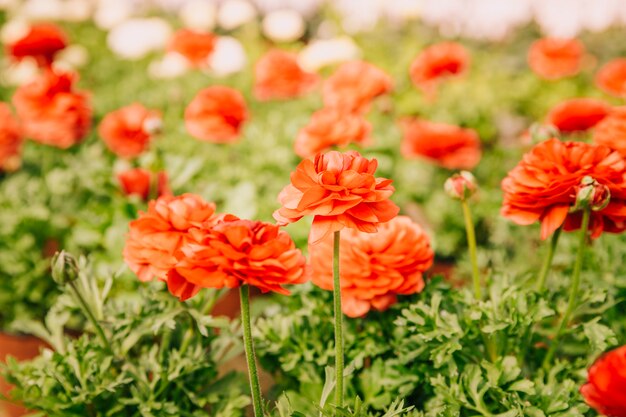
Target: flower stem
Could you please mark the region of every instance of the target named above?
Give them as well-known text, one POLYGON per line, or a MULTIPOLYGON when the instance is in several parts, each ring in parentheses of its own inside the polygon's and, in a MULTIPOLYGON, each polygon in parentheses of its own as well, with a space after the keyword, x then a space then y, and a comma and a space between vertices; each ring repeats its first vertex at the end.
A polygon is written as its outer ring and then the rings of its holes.
POLYGON ((241 313, 241 317, 243 329, 243 333, 244 345, 248 368, 254 413, 254 417, 263 417, 263 407, 259 380, 256 362, 254 347, 251 330, 250 308, 249 297, 249 285, 242 285, 240 289, 241 313))
POLYGON ((481 283, 478 265, 477 254, 477 247, 474 226, 469 205, 465 198, 462 202, 463 211, 470 259, 472 266, 472 275, 475 298, 479 300, 482 298, 481 283))
POLYGON ((344 391, 343 384, 344 361, 343 342, 343 315, 341 301, 340 270, 340 231, 334 232, 333 269, 333 274, 334 282, 333 286, 335 333, 335 358, 336 378, 335 401, 337 407, 343 406, 343 395, 344 391))
POLYGON ((543 290, 547 276, 550 270, 552 263, 554 255, 558 242, 562 228, 558 228, 553 234, 548 251, 547 255, 544 260, 539 276, 537 284, 537 291, 540 292, 543 290))
POLYGON ((590 216, 590 208, 586 207, 583 212, 579 239, 579 243, 577 255, 575 262, 569 298, 567 307, 558 328, 551 345, 544 359, 543 364, 544 370, 549 365, 559 344, 559 340, 563 332, 568 325, 572 314, 576 306, 580 284, 580 278, 582 267, 584 251, 585 250, 590 216))
POLYGON ((90 308, 83 296, 77 287, 74 281, 69 281, 69 284, 73 291, 79 303, 81 308, 91 323, 93 325, 98 336, 101 340, 103 344, 109 352, 113 352, 111 345, 109 341, 105 335, 103 329, 93 313, 90 308))

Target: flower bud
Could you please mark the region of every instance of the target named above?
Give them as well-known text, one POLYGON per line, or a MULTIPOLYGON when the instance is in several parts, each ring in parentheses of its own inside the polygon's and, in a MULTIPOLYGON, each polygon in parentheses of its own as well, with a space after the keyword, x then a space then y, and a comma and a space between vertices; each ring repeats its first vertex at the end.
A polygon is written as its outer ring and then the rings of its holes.
POLYGON ((462 171, 459 173, 455 174, 446 180, 444 187, 445 191, 452 199, 465 200, 475 194, 478 189, 475 177, 469 171, 462 171))
POLYGON ((532 143, 539 143, 552 138, 559 137, 560 133, 558 129, 554 126, 549 124, 545 124, 534 123, 530 127, 528 132, 530 136, 532 143))
POLYGON ((589 208, 594 211, 599 211, 607 207, 610 201, 610 191, 608 187, 599 183, 593 178, 589 176, 585 176, 581 181, 580 185, 576 187, 576 201, 572 211, 577 211, 589 208))
POLYGON ((52 267, 52 277, 57 284, 62 285, 78 279, 79 269, 76 259, 70 254, 64 251, 55 253, 51 263, 52 267))
POLYGON ((163 125, 162 120, 160 117, 153 116, 155 117, 150 117, 146 118, 143 124, 143 129, 146 133, 150 135, 159 134, 162 130, 163 125))

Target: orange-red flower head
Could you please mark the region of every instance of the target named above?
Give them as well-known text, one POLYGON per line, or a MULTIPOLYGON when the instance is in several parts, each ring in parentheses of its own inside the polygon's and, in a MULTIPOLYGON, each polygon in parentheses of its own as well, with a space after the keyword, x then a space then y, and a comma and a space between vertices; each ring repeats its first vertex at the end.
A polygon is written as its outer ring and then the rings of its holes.
MULTIPOLYGON (((422 228, 404 216, 399 216, 380 226, 377 233, 365 233, 352 229, 341 233, 340 257, 340 276, 343 312, 350 317, 358 317, 364 315, 373 308, 380 311, 384 310, 397 301, 397 295, 407 295, 421 292, 425 285, 423 274, 432 265, 434 256, 429 239, 422 228)), ((332 258, 333 254, 333 238, 329 235, 318 244, 310 247, 310 267, 308 272, 315 284, 323 289, 333 290, 332 258)))
POLYGON ((245 101, 240 92, 231 88, 222 86, 212 86, 198 92, 185 111, 185 125, 189 133, 199 140, 216 143, 232 143, 238 139, 243 124, 248 117, 248 114, 245 101))
POLYGON ((529 50, 528 57, 529 65, 533 72, 542 78, 552 80, 577 75, 580 70, 585 52, 584 45, 578 40, 572 39, 544 38, 533 42, 529 50))
POLYGON ((147 213, 141 213, 139 218, 131 222, 123 254, 125 262, 141 281, 148 281, 154 279, 166 280, 168 271, 173 268, 177 261, 175 254, 182 244, 190 240, 189 229, 201 227, 216 222, 218 218, 215 214, 215 205, 204 201, 201 197, 193 194, 184 194, 180 196, 162 196, 155 201, 151 201, 147 213))
POLYGON ((374 177, 378 161, 365 159, 357 152, 342 152, 332 151, 325 154, 318 154, 314 161, 306 159, 302 161, 291 175, 291 183, 284 188, 279 195, 279 201, 283 206, 274 213, 274 218, 282 225, 294 222, 305 216, 314 215, 309 241, 314 244, 331 233, 347 227, 370 233, 376 232, 380 224, 389 221, 397 215, 399 208, 389 200, 394 191, 392 180, 374 177))
POLYGON ((417 119, 405 119, 400 122, 404 134, 401 149, 402 155, 407 158, 423 158, 435 164, 448 169, 463 169, 468 170, 474 168, 479 162, 481 158, 481 149, 480 140, 475 130, 462 128, 458 126, 442 123, 438 123, 417 119))
POLYGON ((538 221, 541 225, 541 236, 544 240, 562 225, 565 231, 579 229, 582 215, 580 211, 572 211, 576 205, 577 195, 583 180, 591 179, 603 186, 607 187, 610 194, 610 201, 606 207, 591 212, 590 225, 591 237, 598 238, 603 231, 612 232, 620 232, 626 229, 626 163, 619 153, 604 146, 591 145, 580 142, 562 142, 556 139, 551 139, 537 145, 523 157, 522 161, 514 168, 502 182, 504 199, 501 211, 502 215, 521 225, 528 225, 538 221))
POLYGON ((168 46, 169 52, 175 52, 181 55, 193 66, 198 67, 207 66, 209 58, 214 51, 217 39, 215 35, 208 33, 197 32, 189 29, 181 29, 174 34, 168 46))
POLYGON ((597 73, 595 78, 595 82, 598 87, 605 92, 611 95, 622 98, 626 97, 626 58, 617 58, 605 64, 597 73))
POLYGON ((338 108, 343 111, 354 112, 366 112, 369 108, 372 101, 377 97, 389 92, 393 87, 393 81, 389 75, 379 68, 364 61, 354 61, 345 63, 338 68, 335 73, 328 78, 323 85, 323 99, 325 106, 338 108))
POLYGON ((466 72, 470 64, 470 56, 466 49, 460 44, 453 42, 443 42, 431 46, 423 50, 413 61, 410 68, 410 77, 415 86, 419 88, 431 97, 434 95, 437 85, 442 81, 448 78, 461 76, 466 72))
POLYGON ((20 125, 13 115, 9 107, 6 103, 0 103, 0 170, 5 171, 13 171, 19 167, 21 160, 21 152, 23 140, 20 125))
POLYGON ((23 125, 25 136, 41 143, 65 149, 81 141, 90 129, 92 112, 87 93, 75 91, 73 86, 77 77, 71 73, 58 73, 48 70, 43 73, 34 81, 18 88, 13 97, 13 101, 17 114, 23 125))
POLYGON ((99 134, 109 149, 122 158, 133 158, 138 156, 145 151, 148 146, 153 134, 160 130, 161 122, 161 118, 158 112, 146 109, 144 106, 138 103, 134 103, 109 113, 104 117, 98 129, 99 134))
POLYGON ((305 94, 312 90, 317 84, 319 80, 317 74, 308 72, 303 70, 298 63, 296 54, 291 53, 277 49, 274 49, 269 51, 258 60, 254 68, 254 74, 255 80, 254 89, 254 93, 257 99, 261 100, 284 99, 296 98, 305 94))
POLYGON ((612 109, 608 116, 595 126, 593 133, 593 142, 597 144, 606 146, 617 151, 626 159, 626 107, 617 107, 612 109))
POLYGON ((144 200, 148 200, 151 194, 152 188, 156 187, 155 193, 156 197, 173 195, 169 187, 168 177, 166 172, 160 172, 156 174, 146 169, 140 168, 135 168, 117 173, 117 178, 125 195, 135 195, 139 196, 144 200))
POLYGON ((586 131, 592 128, 609 114, 611 110, 610 105, 601 100, 590 98, 577 98, 564 101, 552 108, 548 114, 546 122, 554 126, 562 133, 568 133, 586 131))
POLYGON ((290 294, 282 285, 301 283, 306 279, 304 272, 305 258, 287 233, 275 225, 258 221, 240 220, 231 216, 211 227, 191 230, 191 235, 195 237, 180 248, 177 265, 168 275, 168 290, 183 301, 196 293, 199 288, 233 288, 245 284, 257 287, 263 292, 273 291, 282 294, 290 294))
POLYGON ((7 46, 7 54, 17 60, 22 60, 23 58, 30 57, 34 58, 40 66, 50 66, 52 63, 56 54, 67 46, 67 38, 64 32, 56 25, 49 23, 42 23, 31 26, 25 34, 21 37, 7 46))
POLYGON ((602 355, 590 368, 588 372, 588 382, 580 388, 580 392, 587 404, 594 408, 597 412, 608 417, 626 417, 626 380, 626 345, 602 355))
POLYGON ((344 112, 333 108, 325 108, 314 113, 306 126, 300 130, 294 144, 295 153, 303 158, 309 158, 314 156, 320 152, 325 151, 334 146, 345 147, 352 143, 363 145, 369 144, 370 138, 371 125, 361 114, 344 112))

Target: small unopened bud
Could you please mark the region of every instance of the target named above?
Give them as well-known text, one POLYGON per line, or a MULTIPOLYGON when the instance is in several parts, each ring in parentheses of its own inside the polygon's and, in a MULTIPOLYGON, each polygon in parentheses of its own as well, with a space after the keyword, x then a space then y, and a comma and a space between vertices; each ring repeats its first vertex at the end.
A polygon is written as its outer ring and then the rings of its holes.
POLYGON ((152 116, 145 119, 143 123, 143 129, 146 133, 150 135, 159 134, 162 130, 163 126, 162 119, 156 116, 152 116))
POLYGON ((593 178, 589 176, 585 176, 581 181, 580 185, 576 187, 576 202, 571 211, 579 211, 588 208, 594 211, 599 211, 607 207, 610 201, 610 191, 608 187, 599 183, 593 178))
POLYGON ((478 189, 477 183, 475 178, 469 171, 461 171, 461 172, 453 175, 447 179, 444 185, 444 190, 452 199, 465 200, 475 194, 478 189))
POLYGON ((560 133, 558 129, 554 126, 549 124, 543 124, 535 123, 530 126, 528 132, 532 143, 539 143, 552 138, 559 137, 560 133))
POLYGON ((76 259, 70 254, 64 251, 56 253, 53 257, 52 262, 52 277, 57 284, 63 285, 75 280, 78 278, 79 270, 76 259))

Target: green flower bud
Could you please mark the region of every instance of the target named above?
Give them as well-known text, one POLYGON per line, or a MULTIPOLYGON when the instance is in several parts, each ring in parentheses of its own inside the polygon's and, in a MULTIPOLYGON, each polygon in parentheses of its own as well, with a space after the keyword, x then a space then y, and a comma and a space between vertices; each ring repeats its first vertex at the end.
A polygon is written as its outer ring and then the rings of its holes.
POLYGON ((599 211, 607 207, 610 201, 610 191, 608 187, 599 183, 593 178, 589 176, 585 176, 581 181, 580 185, 576 187, 576 201, 571 211, 579 211, 588 208, 594 211, 599 211))
POLYGON ((51 261, 52 269, 52 277, 57 284, 64 285, 78 278, 79 270, 76 259, 70 254, 64 251, 55 253, 51 261))
POLYGON ((478 186, 475 178, 469 171, 462 171, 459 173, 455 174, 446 180, 444 184, 444 190, 452 199, 465 200, 475 194, 478 190, 478 186))

